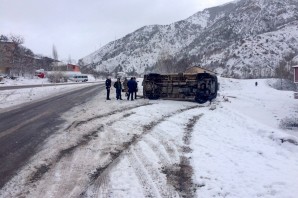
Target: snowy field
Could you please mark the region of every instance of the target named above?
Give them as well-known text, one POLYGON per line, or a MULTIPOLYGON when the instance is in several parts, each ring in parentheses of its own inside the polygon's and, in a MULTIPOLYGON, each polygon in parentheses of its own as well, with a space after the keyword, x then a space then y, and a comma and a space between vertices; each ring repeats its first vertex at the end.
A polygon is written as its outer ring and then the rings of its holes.
MULTIPOLYGON (((14 80, 9 79, 5 78, 0 82, 0 87, 3 86, 19 86, 26 85, 43 84, 54 84, 49 82, 48 78, 42 78, 34 77, 30 78, 20 77, 14 80)), ((90 82, 94 82, 99 80, 95 79, 93 75, 88 75, 88 81, 90 82)), ((68 83, 73 83, 72 81, 68 81, 68 83)))
POLYGON ((256 80, 240 80, 220 78, 221 88, 219 97, 211 104, 200 105, 196 103, 161 100, 151 101, 140 99, 133 101, 116 101, 114 90, 112 90, 112 101, 105 101, 105 92, 101 93, 90 102, 76 107, 62 116, 66 121, 55 134, 48 138, 40 150, 17 175, 0 190, 0 197, 200 197, 204 198, 213 197, 251 198, 256 197, 296 198, 298 194, 298 129, 284 130, 279 128, 280 121, 286 117, 298 117, 298 100, 293 99, 293 92, 285 91, 278 91, 268 86, 265 80, 258 80, 258 86, 253 85, 256 80))

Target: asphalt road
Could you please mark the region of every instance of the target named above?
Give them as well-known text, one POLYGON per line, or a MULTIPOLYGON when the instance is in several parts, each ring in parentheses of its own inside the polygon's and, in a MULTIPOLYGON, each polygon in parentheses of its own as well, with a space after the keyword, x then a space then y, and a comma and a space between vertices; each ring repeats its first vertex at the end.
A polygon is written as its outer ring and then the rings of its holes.
POLYGON ((60 125, 64 122, 60 117, 60 115, 77 105, 88 102, 91 98, 96 96, 100 91, 104 89, 103 85, 96 84, 96 85, 89 86, 81 89, 44 100, 16 109, 6 112, 0 114, 0 188, 13 177, 22 166, 27 162, 30 157, 34 155, 43 141, 56 131, 60 125))

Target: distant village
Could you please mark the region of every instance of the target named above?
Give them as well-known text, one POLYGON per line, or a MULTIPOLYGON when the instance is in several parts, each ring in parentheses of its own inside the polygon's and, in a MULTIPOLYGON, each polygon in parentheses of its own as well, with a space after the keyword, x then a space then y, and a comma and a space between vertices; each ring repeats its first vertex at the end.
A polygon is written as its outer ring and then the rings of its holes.
POLYGON ((71 63, 66 63, 53 58, 41 55, 34 54, 31 50, 23 46, 24 40, 21 36, 10 36, 10 37, 1 34, 0 39, 0 81, 4 78, 17 79, 15 78, 21 77, 34 78, 32 77, 43 78, 48 77, 50 82, 63 82, 67 81, 71 79, 77 81, 86 81, 85 77, 74 77, 77 76, 82 76, 82 72, 83 73, 78 65, 71 63))

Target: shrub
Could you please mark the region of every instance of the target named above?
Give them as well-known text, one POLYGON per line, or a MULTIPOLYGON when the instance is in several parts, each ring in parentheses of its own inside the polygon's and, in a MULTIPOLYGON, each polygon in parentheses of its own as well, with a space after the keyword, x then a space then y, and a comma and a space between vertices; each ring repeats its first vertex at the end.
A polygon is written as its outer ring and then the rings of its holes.
POLYGON ((279 128, 285 129, 289 129, 291 130, 297 128, 298 130, 298 118, 291 118, 287 117, 281 120, 279 126, 281 127, 279 128))
POLYGON ((275 89, 279 90, 296 91, 297 91, 297 86, 293 81, 284 79, 271 79, 267 81, 268 85, 275 89))
POLYGON ((50 82, 58 83, 63 82, 67 82, 67 77, 60 72, 53 72, 55 73, 48 74, 47 77, 50 82))

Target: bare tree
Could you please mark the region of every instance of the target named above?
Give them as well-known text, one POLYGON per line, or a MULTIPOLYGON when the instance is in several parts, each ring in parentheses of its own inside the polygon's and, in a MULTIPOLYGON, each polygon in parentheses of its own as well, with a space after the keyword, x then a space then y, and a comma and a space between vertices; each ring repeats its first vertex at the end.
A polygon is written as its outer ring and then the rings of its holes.
POLYGON ((0 42, 8 42, 9 40, 7 36, 5 35, 0 35, 0 42))
POLYGON ((21 45, 24 43, 24 39, 22 36, 16 35, 10 35, 9 39, 13 44, 14 42, 15 47, 13 51, 12 61, 13 63, 12 73, 15 74, 17 74, 19 76, 31 75, 32 76, 34 68, 34 53, 29 49, 21 45))
POLYGON ((154 70, 159 73, 166 73, 173 72, 174 68, 173 67, 173 58, 170 54, 168 50, 164 49, 162 49, 159 54, 158 57, 157 61, 155 65, 155 69, 154 70))
POLYGON ((287 68, 287 62, 283 61, 281 61, 278 67, 276 67, 275 71, 275 75, 278 79, 279 77, 280 83, 280 88, 282 91, 283 87, 283 80, 289 80, 291 77, 291 73, 287 68))
POLYGON ((57 50, 55 46, 56 45, 53 45, 52 52, 53 57, 54 61, 53 64, 53 68, 54 72, 52 76, 52 81, 55 82, 60 82, 62 78, 62 74, 59 68, 58 63, 59 62, 58 59, 58 55, 57 50))
POLYGON ((1 45, 0 52, 0 64, 7 64, 10 68, 10 75, 15 76, 15 75, 20 76, 28 76, 32 77, 36 69, 45 68, 43 69, 49 70, 52 68, 53 59, 40 55, 36 55, 29 49, 23 46, 24 40, 23 36, 16 35, 12 35, 8 36, 4 35, 0 35, 0 41, 1 45))
POLYGON ((68 64, 72 64, 72 60, 70 55, 69 54, 67 62, 68 64))
POLYGON ((58 58, 58 53, 56 48, 54 44, 52 50, 52 55, 54 60, 53 65, 53 69, 54 71, 58 71, 59 70, 58 65, 58 61, 59 63, 58 58))
POLYGON ((58 60, 58 55, 57 50, 55 45, 53 45, 52 50, 52 54, 54 59, 57 60, 58 60))
POLYGON ((18 45, 24 44, 24 38, 23 37, 19 35, 15 35, 11 34, 10 36, 10 40, 14 43, 16 43, 18 45))

